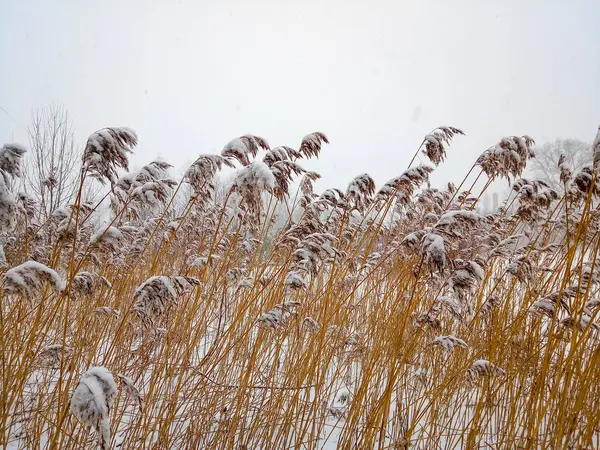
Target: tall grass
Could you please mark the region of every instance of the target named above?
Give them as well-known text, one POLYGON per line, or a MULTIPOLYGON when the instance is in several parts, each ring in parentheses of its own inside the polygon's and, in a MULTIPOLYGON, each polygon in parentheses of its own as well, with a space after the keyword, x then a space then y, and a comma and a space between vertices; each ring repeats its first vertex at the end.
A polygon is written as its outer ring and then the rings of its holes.
MULTIPOLYGON (((91 177, 110 183, 111 221, 98 229, 90 225, 99 205, 83 204, 79 194, 71 206, 56 211, 46 223, 36 223, 32 200, 10 189, 20 172, 22 148, 8 145, 0 151, 0 248, 6 255, 1 307, 1 359, 0 448, 55 449, 114 448, 135 449, 316 449, 325 447, 346 449, 561 448, 597 448, 600 444, 600 349, 597 323, 599 276, 599 206, 594 167, 574 175, 562 164, 563 192, 555 192, 542 181, 520 178, 535 146, 531 137, 506 137, 483 153, 457 188, 451 182, 445 191, 428 187, 432 166, 413 166, 378 189, 366 173, 353 179, 346 190, 312 191, 319 174, 305 171, 301 164, 318 156, 328 138, 322 133, 307 134, 297 150, 287 147, 270 148, 265 139, 247 135, 228 143, 221 155, 201 155, 181 180, 170 180, 167 164, 155 162, 134 173, 118 177, 138 139, 130 129, 110 128, 92 134, 83 153, 79 193, 91 177), (491 181, 501 176, 513 183, 513 191, 500 209, 484 217, 475 212, 476 202, 491 181), (236 180, 223 198, 215 194, 219 169, 237 166, 236 180), (187 190, 192 192, 185 204, 177 209, 175 199, 187 190), (481 192, 470 192, 482 176, 489 180, 481 192)), ((426 136, 418 150, 436 166, 444 161, 450 141, 462 131, 442 126, 426 136)))

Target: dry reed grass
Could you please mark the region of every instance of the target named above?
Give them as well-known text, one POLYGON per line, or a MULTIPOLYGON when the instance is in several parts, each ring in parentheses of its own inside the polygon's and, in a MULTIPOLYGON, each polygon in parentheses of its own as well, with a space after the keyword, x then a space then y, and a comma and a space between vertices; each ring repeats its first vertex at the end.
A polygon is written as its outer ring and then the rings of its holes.
MULTIPOLYGON (((19 175, 24 148, 10 144, 0 149, 0 256, 6 267, 2 270, 0 448, 54 449, 113 448, 136 449, 318 449, 327 444, 343 449, 598 448, 600 431, 600 344, 598 339, 600 216, 596 171, 590 167, 575 175, 560 166, 565 192, 555 192, 542 182, 520 178, 534 149, 531 137, 507 137, 483 153, 460 186, 441 190, 428 186, 429 165, 412 166, 378 190, 367 173, 352 179, 346 191, 330 188, 318 196, 312 188, 319 175, 304 169, 300 163, 318 156, 328 137, 319 132, 304 136, 298 151, 286 146, 271 149, 265 139, 247 134, 226 144, 221 155, 201 155, 179 183, 165 177, 169 164, 153 162, 138 172, 118 178, 117 170, 128 166, 127 156, 138 141, 134 131, 113 127, 92 134, 84 150, 80 186, 91 176, 111 184, 112 223, 93 230, 88 219, 98 205, 83 205, 80 197, 45 223, 34 223, 31 200, 11 190, 11 180, 19 175), (480 192, 460 191, 477 166, 490 180, 504 176, 515 188, 501 209, 484 217, 473 211, 480 192), (215 195, 218 170, 242 164, 224 199, 215 195), (184 183, 193 192, 182 211, 174 212, 173 201, 184 183), (294 176, 301 176, 297 196, 293 195, 294 176), (274 219, 284 214, 285 227, 277 228, 274 219)), ((436 167, 447 158, 447 145, 462 130, 442 126, 426 136, 420 149, 436 167)))

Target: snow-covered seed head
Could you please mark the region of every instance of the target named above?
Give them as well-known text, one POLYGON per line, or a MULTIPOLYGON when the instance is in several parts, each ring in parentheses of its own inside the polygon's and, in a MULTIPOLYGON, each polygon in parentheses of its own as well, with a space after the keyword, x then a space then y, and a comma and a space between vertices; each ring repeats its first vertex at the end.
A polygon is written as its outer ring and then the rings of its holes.
POLYGON ((273 173, 269 167, 261 161, 255 161, 239 170, 235 179, 234 184, 236 191, 251 208, 257 210, 260 206, 262 192, 272 192, 275 186, 276 181, 273 173))
POLYGON ((285 328, 290 317, 297 315, 296 308, 300 306, 300 302, 291 301, 287 301, 276 305, 271 309, 261 314, 256 323, 260 326, 273 329, 285 328))
POLYGON ((111 287, 110 282, 103 277, 99 277, 97 274, 90 272, 85 271, 81 271, 76 274, 73 278, 71 285, 71 290, 75 295, 91 296, 98 285, 103 285, 109 288, 111 287))
POLYGON ((440 272, 444 272, 449 265, 449 259, 446 252, 444 238, 438 234, 432 233, 428 233, 423 239, 421 246, 424 257, 424 262, 436 269, 440 272))
POLYGON ((308 282, 299 272, 295 271, 289 271, 286 275, 284 283, 287 288, 291 290, 304 289, 308 287, 308 282))
POLYGON ((97 131, 90 136, 87 141, 82 158, 83 162, 83 167, 89 174, 104 184, 108 180, 113 186, 117 180, 117 169, 122 168, 128 171, 128 153, 132 153, 134 148, 137 144, 137 136, 134 131, 124 127, 115 127, 111 128, 105 128, 97 131))
POLYGON ((301 195, 302 195, 299 203, 302 208, 306 208, 314 198, 315 196, 313 188, 313 183, 322 177, 318 173, 309 171, 310 172, 306 172, 301 181, 299 187, 301 195))
POLYGON ((560 180, 563 184, 567 184, 572 180, 573 176, 573 171, 571 167, 566 163, 566 159, 564 154, 561 154, 558 161, 558 168, 560 172, 560 180))
POLYGON ((12 268, 5 272, 3 289, 6 294, 16 294, 31 299, 42 290, 46 282, 50 284, 54 289, 60 292, 64 291, 66 284, 56 271, 36 261, 31 260, 12 268))
POLYGON ((296 150, 286 146, 281 146, 273 149, 267 152, 262 161, 270 167, 275 163, 280 161, 297 159, 302 157, 302 154, 296 150))
POLYGON ((474 381, 482 377, 486 377, 501 376, 506 375, 506 371, 498 367, 489 361, 487 360, 476 360, 471 366, 468 370, 467 373, 468 378, 472 381, 474 381))
POLYGON ((61 361, 70 354, 71 350, 69 347, 64 346, 60 344, 52 344, 43 347, 38 354, 37 358, 41 365, 48 366, 52 368, 56 368, 60 367, 61 361))
POLYGON ((170 311, 177 303, 179 297, 185 292, 193 287, 200 284, 198 279, 191 277, 178 276, 174 277, 160 276, 153 276, 148 279, 136 289, 134 297, 135 300, 133 309, 142 322, 143 325, 148 328, 154 328, 158 321, 166 319, 170 311))
POLYGON ((218 255, 216 255, 212 254, 214 255, 204 256, 195 256, 191 257, 189 261, 188 266, 191 267, 203 268, 210 264, 214 259, 218 259, 221 257, 218 255))
POLYGON ((432 343, 433 346, 439 346, 446 350, 446 351, 453 352, 455 347, 467 348, 467 343, 463 340, 450 335, 446 336, 439 336, 434 339, 432 343))
POLYGON ((102 306, 94 309, 93 312, 96 314, 108 317, 113 317, 113 318, 121 316, 120 315, 120 311, 111 307, 107 306, 102 306))
POLYGON ((130 377, 121 374, 117 374, 117 376, 121 382, 124 389, 128 396, 134 401, 138 408, 139 413, 141 414, 143 409, 143 405, 144 397, 140 391, 135 385, 133 381, 130 377))
POLYGON ((161 179, 159 180, 147 182, 131 191, 131 208, 138 218, 141 216, 142 212, 150 208, 163 206, 169 199, 177 182, 171 179, 161 179))
POLYGON ((319 324, 316 320, 311 317, 308 317, 308 316, 303 319, 302 324, 302 329, 309 333, 313 333, 317 332, 320 328, 319 324))
POLYGON ((369 175, 365 173, 354 178, 349 184, 346 191, 345 197, 351 205, 363 213, 369 206, 373 198, 375 191, 375 182, 369 175))
POLYGON ((460 129, 446 126, 441 126, 433 131, 433 132, 425 136, 424 141, 424 147, 422 152, 437 166, 444 161, 446 154, 446 150, 444 145, 449 145, 453 137, 458 134, 465 135, 460 129))
POLYGON ((16 220, 18 208, 14 196, 7 186, 4 177, 0 175, 0 234, 8 233, 14 229, 16 225, 16 220))
POLYGON ((248 134, 232 140, 222 150, 221 155, 225 158, 233 158, 240 162, 244 167, 250 164, 250 156, 255 157, 260 149, 271 150, 267 142, 264 138, 257 136, 248 134))
POLYGON ((14 143, 6 144, 0 149, 0 174, 5 178, 7 174, 13 177, 20 177, 22 174, 22 170, 21 166, 23 157, 27 150, 24 146, 14 143))
POLYGON ((195 194, 199 196, 208 197, 214 192, 215 186, 214 178, 217 172, 225 166, 232 168, 235 166, 226 158, 219 155, 201 155, 187 170, 184 177, 184 181, 192 186, 195 194))
POLYGON ((116 252, 120 247, 123 241, 124 236, 122 232, 117 228, 110 225, 107 229, 102 229, 95 233, 90 237, 90 246, 97 246, 103 250, 106 250, 112 252, 116 252))
POLYGON ((597 133, 592 145, 593 162, 593 166, 596 170, 600 165, 600 124, 598 127, 597 133))
POLYGON ((477 160, 475 164, 479 165, 489 178, 503 177, 510 181, 511 177, 519 177, 525 169, 528 159, 535 157, 533 150, 535 142, 530 136, 511 136, 504 138, 497 144, 486 150, 477 160))
POLYGON ((305 136, 302 140, 301 145, 299 151, 305 158, 309 158, 314 157, 318 158, 323 142, 330 144, 325 134, 321 132, 315 132, 305 136))
POLYGON ((70 400, 70 410, 78 419, 81 423, 89 429, 94 429, 98 436, 98 444, 101 450, 108 450, 110 447, 110 425, 109 421, 110 411, 113 405, 117 392, 117 387, 112 374, 109 370, 103 367, 98 366, 91 368, 83 374, 70 400))
POLYGON ((289 160, 275 161, 270 166, 271 171, 275 179, 275 183, 274 194, 281 199, 289 195, 289 187, 293 179, 293 175, 299 175, 307 171, 295 162, 289 160))
POLYGON ((400 176, 392 179, 385 183, 377 193, 375 199, 377 201, 386 201, 395 196, 401 204, 408 204, 411 200, 415 190, 424 183, 429 182, 429 174, 434 171, 432 167, 422 165, 418 165, 410 168, 400 176))

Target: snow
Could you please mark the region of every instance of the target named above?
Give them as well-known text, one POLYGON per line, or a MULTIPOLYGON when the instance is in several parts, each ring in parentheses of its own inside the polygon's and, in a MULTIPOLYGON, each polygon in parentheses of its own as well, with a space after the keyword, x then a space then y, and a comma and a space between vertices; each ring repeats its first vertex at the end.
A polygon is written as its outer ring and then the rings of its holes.
POLYGON ((108 241, 119 240, 123 239, 123 235, 119 229, 115 227, 111 226, 106 229, 97 232, 93 234, 90 238, 90 245, 94 245, 101 241, 108 241))
POLYGON ((117 387, 112 374, 108 369, 100 366, 90 368, 85 374, 83 374, 78 385, 72 395, 70 405, 70 410, 85 426, 95 428, 99 435, 99 441, 106 444, 100 447, 108 449, 108 444, 110 441, 110 431, 109 412, 117 393, 117 387))
POLYGON ((17 207, 14 196, 8 188, 0 170, 0 234, 10 232, 15 227, 16 221, 16 215, 17 207))
POLYGON ((594 140, 592 145, 593 163, 594 168, 598 168, 600 165, 600 125, 598 128, 597 134, 594 140))
POLYGON ((439 336, 434 339, 432 344, 435 345, 440 346, 449 352, 453 352, 455 347, 458 346, 463 348, 467 348, 467 343, 463 340, 450 335, 446 336, 439 336))
POLYGON ((444 213, 441 217, 435 227, 450 225, 455 224, 457 220, 463 219, 472 222, 476 222, 481 220, 481 216, 474 211, 464 210, 455 210, 444 213))
POLYGON ((63 291, 66 287, 65 281, 60 277, 56 271, 36 261, 31 260, 12 268, 7 271, 4 277, 4 288, 7 293, 23 293, 29 296, 33 293, 33 289, 37 289, 41 287, 44 279, 48 279, 55 288, 59 291, 63 291))
POLYGON ((24 146, 16 143, 12 143, 6 144, 0 149, 0 171, 15 177, 21 177, 21 167, 22 159, 27 150, 24 146))

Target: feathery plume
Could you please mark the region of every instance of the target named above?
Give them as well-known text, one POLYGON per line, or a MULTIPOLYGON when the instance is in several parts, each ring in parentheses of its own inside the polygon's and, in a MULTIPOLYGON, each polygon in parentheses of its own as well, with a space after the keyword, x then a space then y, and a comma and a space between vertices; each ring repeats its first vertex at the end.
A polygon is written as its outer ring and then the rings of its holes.
POLYGON ((96 432, 98 436, 98 444, 102 450, 108 450, 110 446, 110 422, 109 424, 110 410, 113 405, 117 392, 117 388, 112 374, 107 368, 99 367, 93 367, 83 374, 70 400, 70 410, 77 417, 79 421, 89 429, 93 428, 96 432))
POLYGON ((318 158, 323 142, 330 144, 325 134, 321 132, 314 132, 303 137, 299 151, 305 158, 309 158, 314 157, 318 158))
POLYGON ((240 162, 244 167, 250 164, 250 160, 249 155, 255 158, 259 150, 259 149, 270 150, 270 148, 266 140, 260 137, 248 134, 232 140, 222 150, 221 154, 225 159, 233 158, 240 162))
POLYGON ((29 299, 35 296, 41 290, 46 282, 50 284, 57 291, 62 292, 66 287, 65 281, 60 277, 56 271, 36 261, 31 260, 12 268, 7 271, 4 276, 4 292, 10 294, 17 294, 29 299))
POLYGON ((444 145, 450 145, 452 138, 456 135, 465 135, 460 129, 446 126, 441 126, 433 131, 433 132, 425 136, 424 148, 422 151, 432 162, 436 166, 443 162, 446 156, 446 150, 444 145))
POLYGON ((431 345, 436 346, 440 346, 445 350, 449 352, 453 352, 455 347, 459 347, 466 348, 468 347, 465 341, 450 335, 446 336, 439 336, 434 339, 431 345))
POLYGON ((354 178, 348 185, 345 196, 348 201, 359 211, 364 212, 370 204, 375 193, 375 182, 369 175, 365 173, 354 178))
POLYGON ((117 180, 117 169, 122 168, 128 171, 128 153, 132 153, 134 148, 137 144, 137 136, 134 131, 124 127, 115 127, 111 128, 105 128, 97 131, 88 138, 83 154, 83 168, 88 171, 91 175, 103 184, 108 180, 113 186, 117 180))

